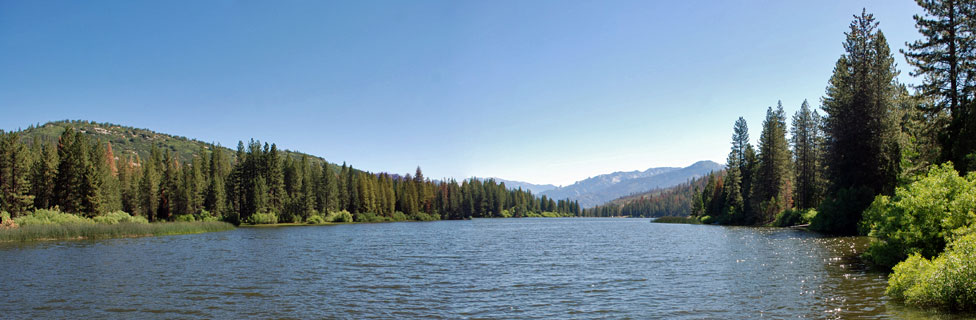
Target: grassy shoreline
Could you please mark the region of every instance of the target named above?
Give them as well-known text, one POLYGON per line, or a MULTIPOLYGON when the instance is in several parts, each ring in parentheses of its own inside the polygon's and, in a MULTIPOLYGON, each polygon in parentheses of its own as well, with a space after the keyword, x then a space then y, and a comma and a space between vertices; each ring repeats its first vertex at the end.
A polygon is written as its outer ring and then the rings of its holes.
POLYGON ((52 224, 40 225, 28 225, 7 229, 0 229, 0 242, 16 242, 62 240, 83 240, 156 236, 190 234, 231 230, 235 228, 231 223, 209 221, 207 222, 171 222, 149 223, 119 223, 115 224, 87 223, 52 224))

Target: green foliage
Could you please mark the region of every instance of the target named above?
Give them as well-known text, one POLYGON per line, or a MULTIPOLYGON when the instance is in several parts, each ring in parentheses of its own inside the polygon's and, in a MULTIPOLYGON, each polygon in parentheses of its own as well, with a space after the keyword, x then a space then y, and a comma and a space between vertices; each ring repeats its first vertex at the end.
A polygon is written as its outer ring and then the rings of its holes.
POLYGON ((330 212, 325 218, 325 222, 331 222, 346 223, 353 222, 353 218, 352 214, 345 210, 340 210, 342 211, 330 212))
POLYGON ((13 219, 19 226, 44 225, 84 224, 91 224, 95 222, 91 219, 74 214, 64 213, 57 210, 40 209, 31 213, 13 219))
POLYGON ((896 102, 902 91, 896 80, 895 60, 883 33, 877 29, 878 24, 872 15, 863 11, 851 23, 844 45, 845 53, 836 62, 823 102, 826 148, 825 165, 830 183, 828 203, 822 204, 819 217, 813 224, 820 231, 841 234, 855 234, 862 211, 870 204, 876 194, 889 194, 893 191, 900 168, 899 132, 897 118, 893 117, 896 102))
POLYGON ((950 243, 946 251, 931 261, 918 253, 912 254, 907 260, 896 265, 890 278, 886 294, 896 300, 919 307, 936 307, 954 310, 976 310, 976 252, 976 234, 971 233, 957 239, 950 243))
POLYGON ((817 215, 817 211, 814 209, 788 209, 781 212, 777 215, 775 220, 772 224, 772 226, 779 227, 787 227, 811 223, 812 219, 817 215))
POLYGON ((716 219, 709 215, 707 215, 700 217, 700 219, 699 219, 702 224, 712 224, 716 223, 716 219))
POLYGON ((401 212, 398 211, 393 214, 392 219, 394 221, 405 221, 410 220, 407 215, 406 215, 402 212, 401 212))
POLYGON ((129 222, 113 224, 92 223, 35 224, 0 230, 0 241, 23 241, 46 240, 81 239, 97 239, 130 237, 187 234, 232 230, 234 226, 224 222, 177 222, 155 223, 137 223, 129 222))
POLYGON ((793 119, 791 143, 793 147, 795 192, 794 201, 794 206, 798 208, 814 208, 818 206, 823 197, 822 158, 824 139, 821 129, 821 117, 817 111, 811 111, 809 104, 805 99, 799 111, 794 115, 793 119))
POLYGON ((311 224, 325 224, 326 222, 325 218, 323 216, 319 215, 312 215, 307 219, 306 223, 311 224))
POLYGON ((262 213, 256 213, 251 215, 246 222, 250 224, 273 224, 278 223, 278 217, 275 213, 271 212, 266 212, 262 213))
POLYGON ((128 213, 121 211, 113 211, 105 214, 93 217, 92 220, 97 223, 106 224, 131 223, 148 223, 148 221, 145 217, 139 216, 133 216, 128 213))
POLYGON ((841 189, 825 198, 817 210, 818 213, 811 222, 811 229, 819 232, 839 234, 855 234, 864 208, 868 207, 874 198, 874 192, 870 189, 866 187, 860 187, 858 188, 849 188, 841 189))
POLYGON ((916 69, 912 76, 919 76, 922 81, 915 87, 919 92, 932 101, 923 109, 928 117, 936 120, 935 126, 939 128, 939 143, 941 147, 941 157, 943 161, 952 161, 957 169, 964 172, 976 169, 976 164, 965 156, 976 150, 976 111, 973 106, 976 83, 971 80, 976 74, 972 67, 976 60, 976 35, 971 31, 974 18, 974 4, 970 1, 915 1, 926 13, 914 15, 918 30, 923 38, 907 44, 907 50, 903 51, 907 62, 916 69))
POLYGON ((960 177, 950 162, 937 166, 933 166, 925 176, 907 186, 897 188, 894 197, 878 196, 865 212, 861 227, 862 231, 875 239, 867 251, 867 257, 879 266, 889 267, 915 253, 921 254, 924 258, 932 258, 942 251, 955 234, 976 223, 976 173, 972 173, 965 177, 960 177))
POLYGON ((763 123, 763 128, 758 147, 758 166, 755 170, 755 176, 752 189, 751 200, 753 204, 760 204, 760 209, 750 213, 754 218, 750 220, 766 223, 772 221, 776 214, 790 207, 792 195, 791 153, 786 136, 786 127, 785 112, 780 101, 775 110, 771 107, 767 109, 766 118, 763 123))
POLYGON ((196 221, 196 219, 193 215, 189 214, 183 214, 179 215, 175 215, 173 218, 173 221, 178 222, 192 222, 196 221))

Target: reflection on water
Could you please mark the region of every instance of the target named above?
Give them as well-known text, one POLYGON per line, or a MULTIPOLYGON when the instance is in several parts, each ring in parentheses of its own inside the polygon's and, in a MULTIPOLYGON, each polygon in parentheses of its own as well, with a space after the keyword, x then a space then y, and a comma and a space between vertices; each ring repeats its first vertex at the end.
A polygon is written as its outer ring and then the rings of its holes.
POLYGON ((149 238, 9 244, 0 244, 0 312, 3 318, 410 318, 713 318, 798 317, 821 318, 953 318, 894 306, 884 298, 885 275, 870 272, 853 257, 867 246, 864 238, 826 238, 799 230, 658 224, 642 219, 488 219, 484 220, 246 229, 217 233, 149 238))

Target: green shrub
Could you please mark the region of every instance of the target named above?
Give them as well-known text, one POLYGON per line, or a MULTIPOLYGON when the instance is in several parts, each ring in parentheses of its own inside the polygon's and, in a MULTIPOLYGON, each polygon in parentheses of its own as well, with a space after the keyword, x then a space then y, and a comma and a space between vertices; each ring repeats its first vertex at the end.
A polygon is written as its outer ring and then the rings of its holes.
POLYGON ((212 221, 218 221, 222 220, 216 215, 206 210, 201 210, 201 211, 197 218, 197 221, 211 222, 212 221))
POLYGON ((879 266, 890 267, 913 254, 917 253, 926 258, 932 258, 944 250, 947 243, 976 221, 976 174, 972 173, 965 177, 960 177, 949 162, 940 166, 933 166, 925 176, 905 187, 897 188, 893 197, 879 196, 864 213, 864 218, 860 225, 861 231, 874 238, 866 253, 868 259, 879 266))
POLYGON ((788 227, 810 223, 813 218, 817 215, 817 211, 813 209, 788 209, 777 214, 776 219, 771 225, 777 227, 788 227))
POLYGON ((556 212, 542 212, 542 216, 545 217, 553 218, 557 217, 561 217, 562 215, 556 212))
POLYGON ((173 221, 178 222, 192 222, 196 221, 196 218, 191 214, 183 214, 181 215, 176 215, 173 219, 173 221))
POLYGON ((357 222, 383 222, 382 217, 379 217, 372 213, 358 213, 354 215, 354 221, 357 222))
POLYGON ((701 224, 711 224, 715 223, 715 219, 708 215, 706 215, 699 218, 701 224))
POLYGON ((31 213, 13 219, 19 226, 58 224, 90 224, 95 222, 93 220, 77 215, 65 213, 55 210, 39 209, 31 213))
POLYGON ((402 212, 398 211, 394 213, 392 217, 393 221, 407 221, 410 219, 402 212))
POLYGON ((858 188, 844 188, 829 196, 822 202, 811 222, 811 229, 820 232, 838 234, 855 234, 863 212, 870 205, 874 199, 874 194, 872 190, 866 187, 858 188))
POLYGON ((115 211, 94 217, 92 220, 97 223, 106 224, 131 223, 149 223, 145 217, 139 216, 133 216, 123 211, 115 211))
POLYGON ((330 212, 325 218, 326 222, 337 222, 344 223, 353 222, 353 216, 349 212, 345 210, 334 212, 330 212))
POLYGON ((272 212, 267 212, 265 213, 256 213, 251 215, 248 219, 247 223, 254 224, 274 224, 278 222, 278 218, 276 214, 272 212))
POLYGON ((307 219, 307 223, 310 224, 322 224, 326 223, 326 222, 325 218, 320 215, 312 215, 307 219))
POLYGON ((916 253, 910 256, 907 260, 896 265, 890 278, 886 294, 896 300, 918 307, 932 307, 945 308, 953 310, 976 310, 976 252, 976 234, 969 234, 951 242, 947 250, 931 261, 916 253))
POLYGON ((422 212, 418 212, 410 216, 411 220, 422 221, 432 221, 439 220, 439 215, 433 215, 426 213, 422 212))

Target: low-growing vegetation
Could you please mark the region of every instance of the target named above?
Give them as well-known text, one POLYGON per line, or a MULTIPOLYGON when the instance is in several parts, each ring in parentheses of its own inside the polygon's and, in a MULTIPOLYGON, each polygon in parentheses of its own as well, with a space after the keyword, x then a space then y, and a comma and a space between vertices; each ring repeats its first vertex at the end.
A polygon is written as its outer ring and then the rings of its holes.
POLYGON ((817 211, 814 209, 788 209, 777 214, 776 218, 772 224, 775 227, 787 227, 810 224, 813 219, 817 216, 817 211))
POLYGON ((963 234, 976 220, 976 173, 971 173, 965 177, 960 177, 951 164, 947 163, 940 166, 933 166, 926 175, 906 186, 897 188, 893 197, 878 196, 865 212, 860 227, 863 233, 875 238, 867 252, 868 259, 877 265, 888 268, 916 253, 925 258, 931 259, 943 251, 951 240, 963 234))
POLYGON ((865 212, 860 228, 874 239, 865 255, 868 260, 883 268, 894 266, 886 293, 894 299, 914 306, 928 308, 944 308, 952 310, 976 310, 976 231, 976 173, 971 173, 962 178, 949 162, 940 166, 934 166, 923 176, 906 186, 897 188, 893 197, 878 196, 865 212))
POLYGON ((185 234, 221 231, 233 229, 233 225, 225 222, 210 221, 194 222, 170 222, 150 223, 142 216, 133 216, 121 211, 112 212, 104 215, 88 218, 55 210, 38 210, 26 215, 11 219, 8 213, 0 214, 0 241, 64 240, 69 239, 98 239, 128 237, 151 236, 185 234))
POLYGON ((953 310, 971 311, 976 309, 976 251, 976 234, 971 233, 951 242, 947 250, 932 260, 925 258, 920 254, 916 253, 894 267, 894 272, 889 279, 889 285, 886 292, 890 297, 908 304, 920 307, 932 307, 953 310))

